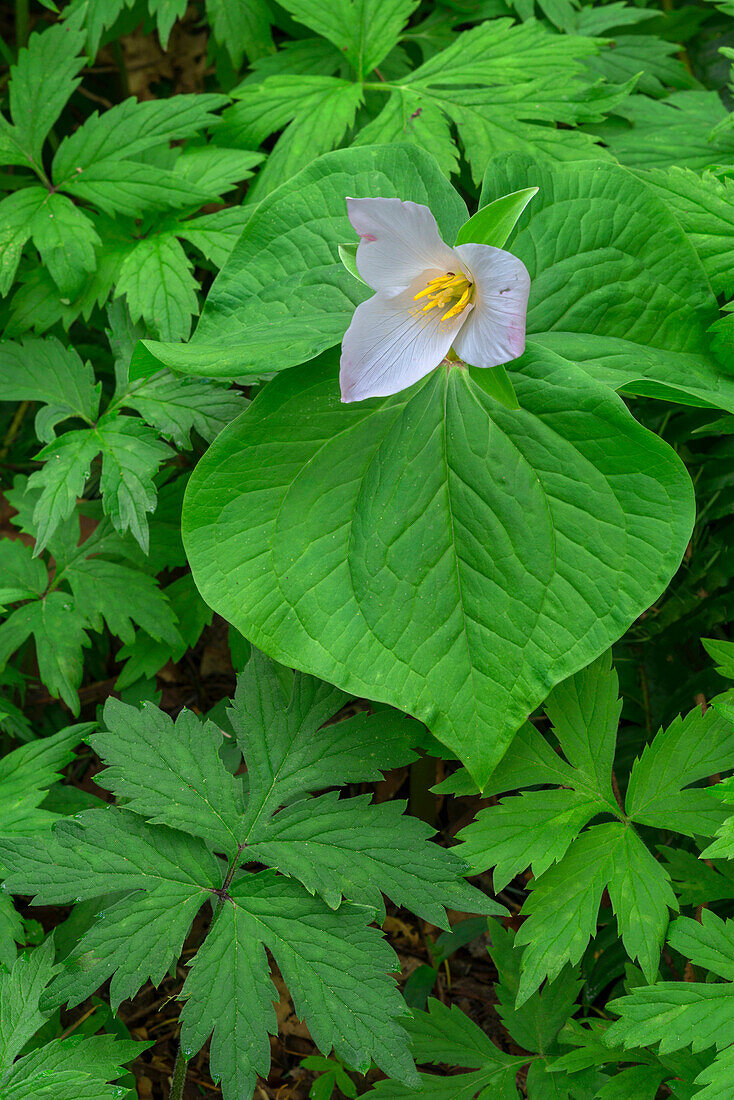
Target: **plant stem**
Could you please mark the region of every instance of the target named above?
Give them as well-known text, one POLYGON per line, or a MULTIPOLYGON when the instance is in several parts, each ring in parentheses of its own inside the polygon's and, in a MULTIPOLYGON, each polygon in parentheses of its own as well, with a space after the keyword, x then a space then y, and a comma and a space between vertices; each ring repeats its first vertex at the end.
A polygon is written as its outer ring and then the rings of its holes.
POLYGON ((179 1045, 175 1063, 169 1100, 182 1100, 184 1087, 187 1071, 188 1062, 179 1045))
POLYGON ((16 45, 17 49, 27 46, 29 35, 29 0, 16 0, 15 9, 15 21, 16 45))

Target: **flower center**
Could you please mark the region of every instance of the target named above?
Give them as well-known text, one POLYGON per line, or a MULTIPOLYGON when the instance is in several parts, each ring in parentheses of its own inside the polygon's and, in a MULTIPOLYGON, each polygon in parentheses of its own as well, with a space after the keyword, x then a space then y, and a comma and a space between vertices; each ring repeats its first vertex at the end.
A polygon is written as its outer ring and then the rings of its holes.
POLYGON ((473 300, 475 286, 472 281, 462 272, 455 273, 450 271, 444 275, 429 280, 424 289, 414 296, 414 301, 427 297, 427 302, 422 308, 422 312, 427 312, 437 307, 443 309, 448 305, 449 307, 441 318, 442 322, 460 314, 467 304, 473 300))

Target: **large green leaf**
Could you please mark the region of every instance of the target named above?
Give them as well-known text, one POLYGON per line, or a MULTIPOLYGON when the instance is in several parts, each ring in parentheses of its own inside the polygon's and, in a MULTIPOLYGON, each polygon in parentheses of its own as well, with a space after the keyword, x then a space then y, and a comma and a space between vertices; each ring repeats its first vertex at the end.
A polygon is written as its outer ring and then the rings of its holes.
POLYGON ((405 393, 344 408, 339 402, 336 354, 277 377, 242 416, 221 433, 191 478, 184 507, 184 540, 198 586, 207 601, 251 640, 277 659, 319 675, 348 691, 391 703, 418 716, 463 759, 478 782, 484 783, 520 724, 556 683, 599 656, 662 591, 679 562, 693 526, 692 489, 684 468, 672 451, 636 423, 615 393, 554 353, 532 346, 511 373, 521 408, 508 410, 483 391, 484 372, 442 368, 405 393))
POLYGON ((700 259, 672 213, 658 196, 628 170, 609 164, 565 166, 535 163, 523 156, 491 161, 484 182, 481 205, 524 186, 539 186, 539 192, 520 220, 507 248, 524 261, 532 277, 527 326, 534 340, 578 363, 595 377, 616 388, 690 404, 720 407, 734 412, 734 365, 724 373, 713 355, 707 330, 720 313, 700 259))
POLYGON ((267 373, 293 366, 340 342, 357 304, 370 295, 370 291, 347 272, 339 259, 338 245, 356 239, 347 217, 345 197, 397 197, 430 205, 445 238, 452 243, 468 214, 463 203, 428 153, 407 146, 393 145, 344 150, 325 155, 262 201, 250 219, 230 258, 213 285, 193 339, 189 345, 145 343, 132 361, 131 378, 150 373, 164 364, 176 370, 215 377, 231 377, 267 373))

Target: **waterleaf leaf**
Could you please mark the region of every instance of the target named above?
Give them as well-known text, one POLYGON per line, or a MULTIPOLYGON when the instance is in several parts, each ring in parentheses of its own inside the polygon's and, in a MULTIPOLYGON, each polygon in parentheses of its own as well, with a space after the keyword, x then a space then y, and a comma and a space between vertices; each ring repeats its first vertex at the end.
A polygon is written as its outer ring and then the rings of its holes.
POLYGON ((235 70, 240 68, 245 54, 251 62, 261 57, 276 52, 272 37, 268 6, 260 0, 206 0, 207 17, 216 41, 229 52, 235 70))
POLYGON ((14 160, 6 163, 26 163, 39 170, 42 166, 42 150, 45 139, 80 81, 77 75, 85 63, 85 58, 80 56, 84 43, 84 35, 79 29, 77 20, 69 20, 66 24, 56 23, 44 32, 31 35, 27 47, 19 51, 17 63, 12 69, 9 87, 10 113, 15 129, 15 139, 25 155, 25 161, 14 160))
MULTIPOLYGON (((346 698, 334 687, 296 674, 289 704, 274 666, 255 652, 242 676, 232 715, 237 736, 248 746, 248 789, 221 762, 222 732, 185 711, 176 723, 152 706, 140 712, 112 700, 104 711, 109 728, 93 741, 109 766, 95 778, 125 800, 125 808, 94 809, 59 823, 52 838, 0 837, 0 852, 8 871, 7 887, 55 904, 116 895, 71 951, 49 992, 49 1004, 77 1004, 109 977, 112 1006, 133 995, 148 976, 156 984, 179 954, 195 913, 204 905, 215 904, 213 929, 194 960, 185 986, 182 1043, 187 1058, 213 1033, 214 1070, 229 1087, 251 1089, 255 1073, 267 1073, 273 994, 264 947, 272 954, 317 1044, 364 1070, 373 1061, 408 1086, 419 1081, 407 1049, 407 1037, 396 1021, 405 1006, 388 972, 397 968, 397 958, 373 924, 374 883, 361 879, 367 862, 342 889, 370 905, 343 903, 335 911, 297 882, 271 869, 251 874, 240 865, 271 858, 258 841, 283 814, 289 836, 280 835, 280 857, 313 835, 307 820, 299 831, 295 818, 303 805, 293 798, 346 777, 358 783, 411 758, 408 733, 415 723, 386 710, 322 727, 346 698), (232 982, 211 982, 226 967, 232 982), (211 850, 228 854, 227 865, 211 850)), ((425 846, 425 826, 390 822, 391 843, 401 855, 391 869, 391 856, 376 850, 368 856, 390 893, 414 894, 420 906, 443 920, 436 903, 456 901, 496 908, 463 882, 458 859, 440 846, 425 846)), ((382 842, 387 808, 321 796, 311 807, 326 806, 346 853, 352 840, 358 861, 368 855, 372 837, 382 842)), ((333 897, 333 880, 322 863, 323 891, 333 897)))
POLYGON ((417 5, 417 0, 325 0, 316 8, 306 0, 283 0, 283 6, 297 20, 331 41, 346 57, 355 69, 357 77, 361 80, 381 63, 396 43, 402 27, 417 5))
POLYGON ((52 696, 60 697, 76 716, 80 707, 77 691, 81 683, 83 670, 82 649, 90 644, 84 621, 76 614, 69 596, 59 591, 53 591, 43 598, 23 605, 12 612, 0 626, 0 667, 4 666, 12 654, 32 635, 35 642, 40 677, 52 696))
POLYGON ((55 426, 68 417, 77 417, 91 423, 97 416, 102 383, 95 385, 94 373, 90 363, 84 363, 76 351, 70 347, 64 347, 56 337, 37 339, 29 337, 20 342, 4 341, 0 344, 0 401, 41 401, 48 407, 37 414, 36 429, 40 439, 45 443, 53 439, 55 426))
POLYGON ((132 319, 136 321, 142 317, 149 329, 156 332, 164 342, 188 338, 192 317, 200 311, 196 292, 198 284, 193 274, 193 266, 173 233, 161 233, 140 240, 124 259, 116 285, 116 295, 125 294, 132 319))

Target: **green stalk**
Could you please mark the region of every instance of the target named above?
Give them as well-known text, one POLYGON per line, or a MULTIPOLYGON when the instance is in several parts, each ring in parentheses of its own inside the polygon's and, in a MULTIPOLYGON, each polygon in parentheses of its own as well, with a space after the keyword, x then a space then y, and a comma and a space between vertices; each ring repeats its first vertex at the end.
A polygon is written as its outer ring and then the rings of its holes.
POLYGON ((16 0, 15 11, 15 21, 16 43, 17 50, 28 45, 29 34, 29 0, 16 0))
POLYGON ((180 1045, 179 1046, 175 1062, 170 1095, 170 1100, 182 1100, 187 1071, 188 1063, 180 1045))

